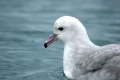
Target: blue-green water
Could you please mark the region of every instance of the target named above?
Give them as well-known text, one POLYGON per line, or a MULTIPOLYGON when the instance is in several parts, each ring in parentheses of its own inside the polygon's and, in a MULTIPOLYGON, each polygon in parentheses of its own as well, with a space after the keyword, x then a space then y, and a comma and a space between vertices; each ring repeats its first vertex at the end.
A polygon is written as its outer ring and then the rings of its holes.
POLYGON ((66 79, 63 73, 62 64, 62 58, 63 46, 60 42, 56 42, 50 46, 46 49, 43 46, 44 41, 49 37, 49 35, 53 33, 53 24, 56 19, 62 16, 67 15, 73 16, 79 19, 85 26, 88 32, 88 34, 90 38, 95 44, 99 45, 103 45, 115 43, 120 43, 120 0, 67 0, 0 0, 0 80, 66 80, 66 79))

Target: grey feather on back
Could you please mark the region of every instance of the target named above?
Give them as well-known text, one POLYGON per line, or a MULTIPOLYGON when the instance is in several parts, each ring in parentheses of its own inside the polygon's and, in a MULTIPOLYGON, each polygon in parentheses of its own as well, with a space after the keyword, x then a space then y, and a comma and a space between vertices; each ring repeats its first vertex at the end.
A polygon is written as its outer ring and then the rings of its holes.
POLYGON ((104 46, 97 50, 93 50, 95 51, 87 55, 81 60, 80 59, 77 63, 76 61, 76 66, 74 71, 73 73, 75 74, 73 74, 76 79, 79 80, 120 80, 120 44, 110 44, 112 45, 108 45, 104 46))

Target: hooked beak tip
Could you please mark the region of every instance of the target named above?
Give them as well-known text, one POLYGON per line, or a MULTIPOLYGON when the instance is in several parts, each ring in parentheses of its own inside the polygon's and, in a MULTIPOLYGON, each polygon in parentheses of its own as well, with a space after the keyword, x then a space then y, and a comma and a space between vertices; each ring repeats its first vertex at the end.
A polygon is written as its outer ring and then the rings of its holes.
POLYGON ((47 44, 48 43, 44 43, 44 47, 47 48, 48 47, 47 44))

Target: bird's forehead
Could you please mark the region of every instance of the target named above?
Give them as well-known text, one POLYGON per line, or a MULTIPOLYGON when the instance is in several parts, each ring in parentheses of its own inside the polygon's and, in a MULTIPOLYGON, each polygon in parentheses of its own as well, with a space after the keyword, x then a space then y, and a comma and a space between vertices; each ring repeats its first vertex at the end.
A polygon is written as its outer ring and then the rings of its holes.
POLYGON ((69 27, 71 25, 71 21, 69 19, 65 18, 60 18, 56 20, 54 24, 55 29, 56 28, 61 27, 69 27))

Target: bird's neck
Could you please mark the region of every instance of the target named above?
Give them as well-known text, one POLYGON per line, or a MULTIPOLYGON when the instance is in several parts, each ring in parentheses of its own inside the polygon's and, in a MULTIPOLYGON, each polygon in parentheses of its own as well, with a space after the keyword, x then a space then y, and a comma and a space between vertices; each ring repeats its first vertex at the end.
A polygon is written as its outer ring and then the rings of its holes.
POLYGON ((83 40, 82 40, 78 38, 78 39, 71 40, 71 42, 66 43, 64 49, 64 55, 63 59, 64 65, 64 72, 67 77, 72 79, 73 77, 72 71, 73 72, 74 71, 76 62, 77 62, 77 57, 81 58, 84 57, 87 52, 84 51, 88 50, 89 52, 89 50, 94 48, 95 47, 97 46, 93 44, 89 39, 90 38, 87 38, 83 40), (78 41, 73 41, 76 40, 78 41))

